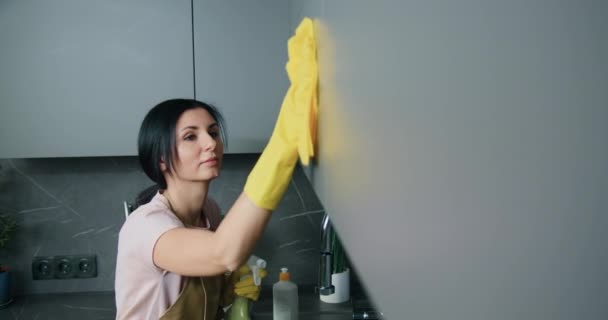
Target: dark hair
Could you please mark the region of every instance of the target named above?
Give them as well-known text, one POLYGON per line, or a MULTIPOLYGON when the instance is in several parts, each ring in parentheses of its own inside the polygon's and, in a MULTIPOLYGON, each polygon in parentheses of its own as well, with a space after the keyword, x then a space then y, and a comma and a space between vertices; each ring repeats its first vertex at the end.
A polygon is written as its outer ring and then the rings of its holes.
POLYGON ((139 193, 137 194, 133 205, 132 206, 131 211, 137 210, 136 209, 140 206, 149 203, 159 190, 159 186, 155 184, 143 190, 139 193))
POLYGON ((138 138, 138 150, 139 160, 143 170, 149 178, 155 182, 162 189, 166 189, 167 185, 160 164, 163 159, 170 172, 174 169, 174 163, 172 155, 176 153, 176 138, 175 133, 177 121, 185 111, 197 108, 201 108, 207 111, 218 124, 221 138, 226 146, 225 125, 224 120, 222 116, 216 108, 208 104, 192 99, 172 99, 160 103, 151 109, 145 117, 141 125, 138 138))

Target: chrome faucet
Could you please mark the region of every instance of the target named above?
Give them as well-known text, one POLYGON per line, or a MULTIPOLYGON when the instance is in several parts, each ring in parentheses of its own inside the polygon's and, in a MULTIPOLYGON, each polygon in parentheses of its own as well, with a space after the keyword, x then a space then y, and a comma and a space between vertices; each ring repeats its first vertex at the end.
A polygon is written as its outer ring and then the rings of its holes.
POLYGON ((335 293, 335 288, 332 284, 331 278, 333 266, 332 265, 332 255, 333 239, 336 239, 333 235, 334 230, 328 215, 325 212, 321 225, 321 241, 319 279, 319 293, 322 295, 329 295, 335 293))

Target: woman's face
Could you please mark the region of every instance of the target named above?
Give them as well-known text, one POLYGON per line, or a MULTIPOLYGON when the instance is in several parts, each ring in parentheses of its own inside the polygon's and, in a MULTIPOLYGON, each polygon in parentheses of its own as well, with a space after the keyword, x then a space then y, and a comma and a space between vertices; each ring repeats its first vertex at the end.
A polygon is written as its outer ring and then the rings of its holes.
POLYGON ((223 154, 223 143, 220 136, 220 129, 217 122, 213 118, 207 111, 201 108, 196 108, 185 111, 178 120, 175 133, 177 154, 174 158, 175 162, 175 174, 180 180, 197 181, 209 181, 219 176, 219 172, 221 167, 223 154))

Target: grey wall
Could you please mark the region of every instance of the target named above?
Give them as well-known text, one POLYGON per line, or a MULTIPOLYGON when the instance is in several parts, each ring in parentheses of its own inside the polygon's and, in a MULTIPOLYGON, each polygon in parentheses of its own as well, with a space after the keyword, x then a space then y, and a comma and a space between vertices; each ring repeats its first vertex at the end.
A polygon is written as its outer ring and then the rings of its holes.
MULTIPOLYGON (((19 227, 8 249, 0 251, 0 261, 9 265, 13 271, 14 291, 16 295, 56 292, 113 291, 117 236, 124 219, 122 200, 132 201, 138 192, 152 184, 140 169, 136 157, 104 157, 97 158, 15 159, 0 160, 0 215, 8 214, 17 218, 19 227), (97 254, 99 273, 97 278, 73 280, 32 280, 31 265, 33 256, 66 255, 73 254, 97 254)), ((290 268, 294 281, 300 284, 316 284, 318 271, 319 232, 323 209, 302 170, 298 168, 284 197, 271 219, 266 231, 254 250, 255 254, 267 259, 269 276, 263 284, 269 286, 276 282, 280 268, 284 266, 290 268)), ((227 211, 241 191, 248 174, 256 160, 256 155, 227 155, 221 176, 211 184, 210 195, 217 200, 223 212, 227 211)))
POLYGON ((301 1, 290 1, 292 27, 306 14, 316 18, 320 69, 320 123, 319 159, 311 174, 316 191, 332 219, 374 300, 390 319, 608 319, 608 232, 608 142, 608 3, 601 1, 363 1, 359 0, 301 1))

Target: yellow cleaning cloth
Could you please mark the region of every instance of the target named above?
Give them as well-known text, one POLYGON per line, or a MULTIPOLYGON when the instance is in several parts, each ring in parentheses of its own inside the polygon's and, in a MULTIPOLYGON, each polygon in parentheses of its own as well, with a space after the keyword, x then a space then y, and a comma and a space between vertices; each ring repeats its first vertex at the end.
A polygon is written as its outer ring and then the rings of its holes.
POLYGON ((288 42, 288 55, 289 59, 286 68, 291 85, 283 102, 282 108, 293 109, 297 117, 292 117, 287 125, 293 125, 296 129, 296 135, 298 150, 301 162, 305 165, 309 165, 309 159, 314 156, 314 145, 316 141, 317 117, 318 112, 317 97, 317 90, 318 70, 316 58, 316 40, 314 36, 313 24, 312 20, 305 17, 296 30, 296 34, 288 42))
POLYGON ((286 65, 286 69, 291 84, 283 101, 274 130, 266 147, 249 176, 245 186, 245 193, 257 206, 271 210, 275 209, 288 185, 299 154, 300 160, 304 165, 308 165, 310 159, 314 154, 314 146, 316 142, 317 116, 318 111, 317 100, 317 77, 316 46, 313 29, 313 22, 308 18, 304 18, 296 30, 295 35, 288 40, 288 51, 289 59, 286 65))

